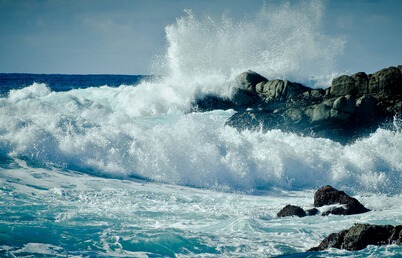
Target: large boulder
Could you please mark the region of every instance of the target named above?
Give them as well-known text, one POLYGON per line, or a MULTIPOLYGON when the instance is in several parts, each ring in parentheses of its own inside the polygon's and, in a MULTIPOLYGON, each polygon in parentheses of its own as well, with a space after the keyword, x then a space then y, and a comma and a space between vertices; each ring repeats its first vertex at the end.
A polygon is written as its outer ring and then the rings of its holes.
POLYGON ((356 199, 348 195, 344 192, 336 189, 328 185, 328 186, 323 187, 318 190, 317 191, 314 196, 314 207, 321 207, 325 205, 329 205, 338 204, 345 205, 345 208, 341 207, 334 208, 322 214, 325 215, 333 214, 336 215, 349 215, 363 213, 370 211, 370 210, 366 208, 356 199))
POLYGON ((348 230, 343 230, 338 233, 332 233, 321 242, 319 246, 310 249, 307 251, 319 251, 331 248, 346 249, 344 250, 352 251, 361 250, 365 248, 369 245, 381 245, 392 244, 401 245, 402 239, 402 225, 398 226, 384 225, 356 224, 348 230))

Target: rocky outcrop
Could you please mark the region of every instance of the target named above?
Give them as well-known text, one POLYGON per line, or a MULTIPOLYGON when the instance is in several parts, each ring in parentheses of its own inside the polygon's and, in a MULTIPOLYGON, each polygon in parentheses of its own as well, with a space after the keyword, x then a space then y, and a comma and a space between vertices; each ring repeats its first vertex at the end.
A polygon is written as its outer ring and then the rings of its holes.
POLYGON ((308 252, 315 251, 321 251, 330 248, 334 248, 343 249, 351 251, 361 250, 365 248, 369 245, 384 245, 391 244, 402 245, 402 225, 397 226, 385 225, 356 224, 348 230, 344 230, 337 233, 332 233, 327 237, 316 247, 309 249, 308 252))
POLYGON ((345 207, 340 207, 334 208, 323 213, 322 215, 327 215, 331 214, 338 215, 349 215, 363 213, 370 211, 370 210, 366 208, 356 199, 348 195, 344 192, 336 189, 328 185, 328 186, 323 187, 318 190, 317 191, 314 196, 314 207, 321 207, 325 205, 329 205, 338 204, 345 205, 345 207))
MULTIPOLYGON (((317 190, 314 196, 314 207, 320 207, 332 205, 337 204, 342 205, 342 207, 333 207, 326 211, 322 212, 321 216, 334 215, 350 215, 363 213, 371 211, 365 207, 356 199, 348 195, 344 192, 342 192, 328 185, 317 190)), ((315 208, 310 209, 305 211, 301 208, 297 206, 291 205, 287 205, 276 215, 279 217, 294 216, 303 217, 307 215, 313 216, 319 214, 319 210, 315 208)))
POLYGON ((231 99, 221 99, 217 97, 209 96, 196 102, 198 110, 226 109, 232 108, 239 111, 226 121, 226 126, 231 126, 241 130, 261 130, 265 131, 274 129, 317 137, 325 137, 346 144, 373 132, 381 125, 392 118, 402 110, 402 66, 387 68, 370 75, 360 72, 350 76, 344 75, 333 79, 331 86, 327 89, 311 89, 300 84, 276 79, 270 81, 255 72, 250 71, 242 73, 237 79, 238 88, 231 99))

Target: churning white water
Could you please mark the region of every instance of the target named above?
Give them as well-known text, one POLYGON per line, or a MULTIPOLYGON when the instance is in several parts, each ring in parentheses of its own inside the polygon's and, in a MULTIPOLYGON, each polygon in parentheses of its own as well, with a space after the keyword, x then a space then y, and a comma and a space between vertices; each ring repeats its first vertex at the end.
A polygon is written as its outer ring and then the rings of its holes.
MULTIPOLYGON (((274 8, 266 4, 261 11, 236 22, 227 17, 218 20, 198 16, 190 11, 166 28, 166 52, 156 58, 154 69, 160 77, 143 81, 136 85, 91 87, 63 92, 51 91, 46 84, 34 83, 28 87, 12 90, 0 99, 0 202, 3 207, 0 222, 0 254, 9 257, 28 257, 40 255, 54 257, 195 257, 263 257, 279 255, 306 257, 304 251, 316 245, 328 234, 348 228, 357 222, 364 222, 396 225, 402 223, 400 204, 402 161, 402 137, 398 119, 367 137, 345 146, 327 139, 304 136, 274 130, 266 132, 239 131, 223 125, 235 110, 217 110, 203 113, 189 112, 194 100, 209 94, 225 97, 231 97, 235 76, 251 68, 269 79, 282 78, 316 87, 326 87, 335 73, 336 58, 343 52, 344 40, 327 36, 320 30, 325 8, 321 1, 309 1, 296 6, 284 4, 274 8), (294 218, 278 219, 275 214, 286 204, 295 204, 305 208, 312 207, 314 190, 328 184, 352 194, 373 211, 362 215, 294 218)), ((336 257, 397 256, 401 249, 397 246, 373 247, 354 253, 334 250, 310 255, 321 257, 332 256, 336 257)))

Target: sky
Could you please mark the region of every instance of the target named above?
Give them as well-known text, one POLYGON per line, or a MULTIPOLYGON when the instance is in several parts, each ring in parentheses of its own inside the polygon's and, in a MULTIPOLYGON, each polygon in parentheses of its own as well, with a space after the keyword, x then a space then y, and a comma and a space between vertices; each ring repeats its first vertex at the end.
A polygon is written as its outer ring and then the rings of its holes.
MULTIPOLYGON (((125 74, 134 75, 151 73, 152 59, 166 47, 165 30, 166 26, 176 23, 176 19, 185 15, 184 10, 189 8, 197 15, 205 15, 217 20, 224 15, 235 21, 240 21, 247 15, 254 15, 264 6, 264 0, 85 0, 0 0, 0 73, 80 74, 125 74)), ((402 65, 402 0, 324 0, 326 7, 322 24, 322 31, 325 35, 345 38, 346 42, 344 52, 337 61, 338 71, 346 71, 371 73, 390 66, 402 65)), ((270 4, 277 5, 285 1, 265 0, 270 4)), ((300 0, 289 0, 290 4, 297 4, 300 0)))

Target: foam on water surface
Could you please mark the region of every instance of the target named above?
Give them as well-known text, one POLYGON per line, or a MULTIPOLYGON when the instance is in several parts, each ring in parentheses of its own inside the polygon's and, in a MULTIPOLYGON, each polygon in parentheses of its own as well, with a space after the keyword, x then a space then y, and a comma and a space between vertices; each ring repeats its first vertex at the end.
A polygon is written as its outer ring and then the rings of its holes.
MULTIPOLYGON (((373 223, 397 225, 402 223, 400 215, 399 195, 389 196, 381 194, 372 194, 368 196, 355 196, 373 211, 364 214, 349 216, 340 216, 292 218, 277 218, 276 213, 287 204, 295 204, 307 209, 312 207, 314 190, 288 191, 277 189, 267 191, 259 191, 257 195, 247 195, 152 183, 143 181, 131 181, 95 177, 73 171, 29 166, 23 161, 19 161, 18 169, 2 169, 0 181, 1 185, 0 193, 3 206, 1 214, 1 229, 0 238, 2 254, 17 255, 43 254, 52 257, 71 255, 82 256, 117 257, 122 256, 147 257, 152 255, 190 257, 199 256, 220 257, 243 257, 245 253, 251 256, 261 257, 287 254, 295 256, 316 245, 327 235, 349 227, 356 223, 373 223)), ((353 253, 353 257, 363 257, 368 254, 383 256, 398 253, 398 246, 370 247, 365 250, 353 253)), ((348 256, 352 253, 331 250, 316 255, 321 257, 332 256, 348 256)))

